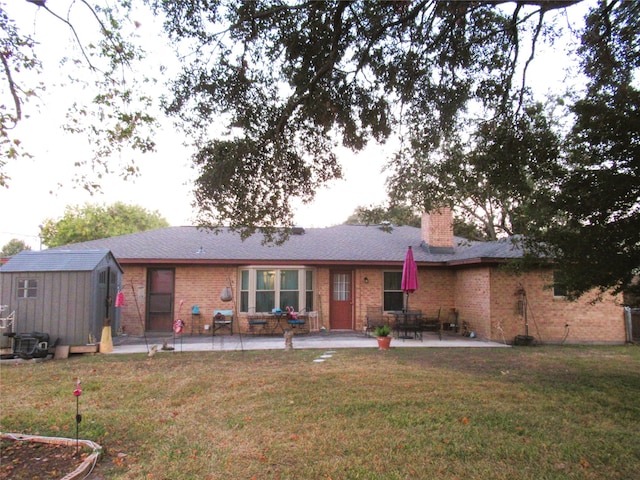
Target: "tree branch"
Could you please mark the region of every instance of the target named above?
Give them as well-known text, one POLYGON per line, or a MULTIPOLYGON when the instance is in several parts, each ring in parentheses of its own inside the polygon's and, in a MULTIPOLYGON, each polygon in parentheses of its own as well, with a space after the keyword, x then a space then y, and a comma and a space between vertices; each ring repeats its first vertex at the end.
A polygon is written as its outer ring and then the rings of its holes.
POLYGON ((16 114, 12 119, 13 123, 13 126, 8 128, 14 128, 21 119, 22 115, 20 100, 17 90, 17 87, 15 83, 11 74, 11 70, 6 57, 10 54, 6 51, 2 51, 0 57, 2 61, 3 67, 7 76, 10 91, 14 102, 16 114))
MULTIPOLYGON (((73 34, 83 56, 87 62, 91 70, 98 70, 93 65, 87 55, 83 47, 80 39, 74 26, 66 19, 60 16, 54 12, 50 9, 46 5, 44 1, 33 1, 30 3, 33 3, 44 9, 48 12, 53 16, 64 23, 69 27, 73 34)), ((83 0, 83 3, 87 3, 83 0)))
POLYGON ((275 130, 279 135, 283 134, 285 124, 290 117, 297 106, 301 104, 304 99, 308 98, 310 91, 327 73, 331 71, 338 58, 339 46, 340 38, 342 34, 342 15, 347 7, 351 2, 340 2, 334 14, 332 23, 333 27, 333 35, 332 39, 331 50, 326 62, 319 69, 307 85, 298 87, 295 92, 289 99, 281 115, 275 130))

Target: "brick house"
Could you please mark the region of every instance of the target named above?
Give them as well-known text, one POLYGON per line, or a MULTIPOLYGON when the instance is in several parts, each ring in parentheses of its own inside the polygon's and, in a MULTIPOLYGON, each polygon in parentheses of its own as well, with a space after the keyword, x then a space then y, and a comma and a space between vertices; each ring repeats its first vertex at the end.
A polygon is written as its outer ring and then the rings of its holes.
POLYGON ((423 215, 422 227, 340 225, 326 228, 296 229, 288 241, 279 246, 262 244, 262 235, 254 235, 243 241, 238 234, 224 229, 217 233, 193 227, 174 227, 71 245, 66 249, 87 249, 106 248, 113 252, 124 272, 121 288, 126 300, 120 319, 123 332, 134 335, 150 332, 171 331, 173 319, 178 316, 186 322, 186 333, 202 334, 207 332, 215 309, 232 309, 242 330, 248 330, 247 315, 289 305, 296 309, 317 312, 318 326, 331 330, 364 330, 367 307, 376 306, 388 311, 401 309, 407 299, 399 288, 403 262, 408 246, 412 247, 418 269, 419 289, 408 297, 411 309, 420 309, 426 316, 447 315, 455 309, 460 324, 464 321, 480 339, 512 343, 517 335, 527 334, 544 343, 624 343, 626 338, 621 299, 607 295, 602 302, 592 303, 590 294, 571 303, 553 290, 553 270, 547 269, 516 275, 502 267, 522 254, 518 245, 508 239, 491 242, 474 242, 453 236, 451 211, 444 209, 438 213, 423 215), (225 286, 233 287, 233 302, 222 302, 220 293, 225 286), (199 315, 192 315, 193 305, 198 307, 199 315))

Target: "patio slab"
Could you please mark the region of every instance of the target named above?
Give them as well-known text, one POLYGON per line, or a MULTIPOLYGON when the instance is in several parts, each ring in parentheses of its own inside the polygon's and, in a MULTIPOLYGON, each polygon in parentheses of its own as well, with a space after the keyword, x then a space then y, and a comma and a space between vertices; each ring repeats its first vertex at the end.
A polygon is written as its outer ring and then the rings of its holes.
MULTIPOLYGON (((174 336, 169 334, 165 336, 148 335, 146 339, 142 336, 122 336, 113 338, 114 346, 113 351, 107 354, 140 353, 146 353, 155 345, 158 354, 166 353, 202 351, 280 350, 284 350, 285 345, 283 336, 224 335, 220 336, 174 336), (174 350, 161 350, 164 341, 174 350)), ((293 349, 329 349, 352 348, 378 348, 376 339, 359 333, 351 332, 308 334, 293 337, 293 349)), ((437 334, 424 334, 423 340, 393 338, 390 348, 503 348, 509 345, 456 335, 444 335, 440 341, 437 334)))

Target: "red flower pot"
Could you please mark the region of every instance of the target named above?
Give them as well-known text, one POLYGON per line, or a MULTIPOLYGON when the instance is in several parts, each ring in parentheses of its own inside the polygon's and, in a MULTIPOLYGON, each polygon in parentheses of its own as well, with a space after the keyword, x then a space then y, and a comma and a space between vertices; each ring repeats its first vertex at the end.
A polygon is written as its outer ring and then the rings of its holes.
POLYGON ((390 350, 390 345, 392 337, 390 336, 386 336, 382 337, 377 337, 379 348, 381 350, 390 350))

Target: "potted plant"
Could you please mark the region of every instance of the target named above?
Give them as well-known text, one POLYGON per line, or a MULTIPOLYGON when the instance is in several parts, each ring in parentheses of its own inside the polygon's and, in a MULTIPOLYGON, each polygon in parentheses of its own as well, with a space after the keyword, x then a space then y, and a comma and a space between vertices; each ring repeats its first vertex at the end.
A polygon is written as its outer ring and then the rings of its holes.
POLYGON ((390 337, 391 329, 388 325, 383 325, 375 328, 374 333, 377 338, 378 344, 380 350, 390 350, 391 335, 390 337))

